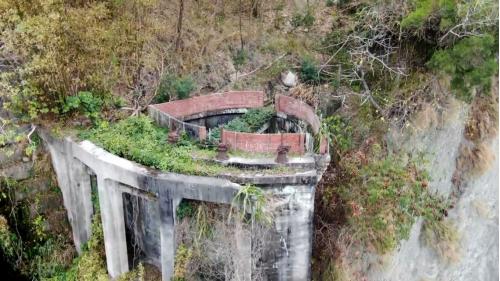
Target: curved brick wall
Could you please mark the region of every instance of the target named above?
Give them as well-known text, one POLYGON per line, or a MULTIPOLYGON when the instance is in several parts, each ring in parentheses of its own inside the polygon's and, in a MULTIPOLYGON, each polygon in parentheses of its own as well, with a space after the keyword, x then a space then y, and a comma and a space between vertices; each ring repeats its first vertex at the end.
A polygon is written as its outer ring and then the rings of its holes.
MULTIPOLYGON (((187 99, 152 105, 148 107, 149 114, 159 125, 171 128, 174 127, 186 132, 190 136, 196 139, 205 140, 207 135, 206 127, 184 122, 184 120, 192 118, 199 118, 210 112, 221 112, 225 110, 231 110, 263 107, 265 94, 261 91, 227 91, 229 92, 219 93, 195 97, 187 99)), ((241 150, 249 152, 270 153, 275 153, 280 144, 289 145, 291 153, 305 154, 306 145, 306 138, 305 134, 296 134, 292 133, 282 134, 264 134, 235 132, 223 130, 221 138, 222 142, 230 145, 231 149, 241 150)), ((320 129, 320 121, 313 108, 305 103, 290 97, 281 95, 276 95, 275 102, 275 108, 276 112, 292 116, 298 119, 303 120, 310 125, 314 134, 318 134, 320 129)), ((322 138, 319 150, 320 154, 324 154, 328 153, 328 141, 322 138)))
POLYGON ((202 113, 213 111, 217 111, 229 109, 248 108, 256 108, 264 106, 264 93, 261 91, 228 91, 230 92, 218 93, 195 97, 187 99, 152 105, 152 106, 163 112, 165 112, 174 117, 180 119, 202 113))
POLYGON ((226 144, 230 144, 230 149, 240 150, 249 152, 266 153, 276 153, 278 147, 282 144, 290 146, 290 152, 302 154, 305 152, 305 134, 294 133, 274 134, 260 134, 236 132, 223 130, 221 132, 221 141, 226 144))
POLYGON ((295 117, 302 120, 306 121, 311 127, 314 133, 315 134, 319 133, 320 127, 320 121, 313 108, 307 104, 299 100, 286 96, 281 95, 277 94, 275 98, 275 108, 276 112, 281 112, 295 117))

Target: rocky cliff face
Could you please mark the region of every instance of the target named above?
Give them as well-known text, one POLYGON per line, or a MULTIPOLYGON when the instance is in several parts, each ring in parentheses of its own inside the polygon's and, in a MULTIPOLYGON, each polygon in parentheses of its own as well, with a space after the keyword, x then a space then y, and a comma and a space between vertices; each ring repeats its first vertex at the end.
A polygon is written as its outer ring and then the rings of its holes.
POLYGON ((407 241, 403 241, 397 250, 383 257, 366 255, 362 259, 364 275, 369 280, 379 281, 392 280, 422 281, 441 280, 466 281, 471 280, 498 280, 498 189, 499 169, 498 136, 490 137, 481 143, 487 148, 488 156, 477 161, 486 162, 482 171, 471 176, 461 176, 471 172, 466 170, 459 170, 460 166, 457 160, 463 152, 463 145, 471 145, 464 137, 464 129, 471 115, 471 107, 451 99, 443 110, 425 109, 413 119, 411 132, 388 134, 388 141, 394 150, 401 150, 414 155, 425 154, 425 162, 431 177, 430 187, 433 191, 451 198, 454 206, 449 210, 447 220, 455 229, 458 239, 455 245, 441 245, 444 252, 440 254, 424 242, 422 220, 417 221, 413 226, 410 237, 407 241), (464 179, 458 187, 455 179, 458 175, 464 179))

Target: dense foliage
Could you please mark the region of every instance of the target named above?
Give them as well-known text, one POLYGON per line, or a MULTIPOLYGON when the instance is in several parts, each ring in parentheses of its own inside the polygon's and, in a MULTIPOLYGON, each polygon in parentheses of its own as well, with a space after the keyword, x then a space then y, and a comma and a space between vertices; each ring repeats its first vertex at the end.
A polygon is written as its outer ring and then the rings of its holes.
POLYGON ((361 150, 356 153, 346 155, 340 160, 339 167, 340 171, 338 180, 332 188, 324 195, 323 200, 329 201, 333 199, 335 194, 345 207, 346 220, 352 235, 351 239, 369 247, 374 247, 379 253, 385 253, 395 248, 401 240, 408 238, 410 229, 416 218, 421 217, 433 223, 439 222, 444 216, 444 212, 448 207, 445 200, 431 194, 428 188, 428 177, 425 171, 419 169, 416 162, 412 161, 405 162, 399 157, 395 155, 385 155, 379 145, 375 144, 367 150, 361 150))
POLYGON ((113 124, 104 123, 94 129, 81 133, 80 138, 88 139, 110 152, 114 154, 137 162, 144 165, 165 171, 188 174, 205 175, 213 175, 223 171, 223 167, 215 164, 211 164, 201 161, 193 160, 192 151, 199 149, 188 141, 180 141, 178 145, 171 145, 167 143, 167 131, 154 125, 152 120, 147 117, 141 116, 139 117, 131 117, 113 124))
POLYGON ((460 41, 451 48, 435 52, 428 64, 431 68, 435 69, 438 73, 446 74, 451 76, 451 88, 456 91, 458 97, 462 99, 470 102, 475 92, 484 93, 489 93, 491 88, 492 76, 498 73, 498 62, 495 57, 496 49, 498 42, 494 37, 489 34, 481 37, 472 37, 466 38, 460 41))
POLYGON ((159 30, 152 30, 156 17, 142 17, 142 14, 147 13, 156 5, 156 1, 143 0, 125 1, 60 1, 40 0, 25 2, 6 0, 0 2, 0 29, 2 48, 1 53, 4 69, 0 78, 1 94, 9 103, 9 108, 31 119, 50 114, 59 114, 63 109, 66 98, 77 95, 80 91, 89 91, 99 96, 106 95, 118 88, 127 88, 136 95, 142 95, 144 91, 152 91, 144 86, 142 71, 153 72, 152 65, 147 61, 149 57, 156 56, 154 52, 141 52, 146 41, 151 41, 151 35, 159 30))
MULTIPOLYGON (((63 206, 55 206, 50 208, 44 207, 46 198, 54 199, 57 193, 56 187, 51 186, 45 191, 36 190, 30 181, 18 181, 8 178, 0 178, 0 250, 5 261, 25 277, 30 277, 36 280, 43 280, 64 270, 72 258, 74 253, 73 246, 67 232, 54 224, 54 215, 60 207, 64 212, 63 206), (14 199, 21 194, 25 194, 23 199, 19 200, 14 199), (50 221, 51 227, 46 227, 50 221)), ((60 221, 60 225, 64 225, 66 221, 60 221)))

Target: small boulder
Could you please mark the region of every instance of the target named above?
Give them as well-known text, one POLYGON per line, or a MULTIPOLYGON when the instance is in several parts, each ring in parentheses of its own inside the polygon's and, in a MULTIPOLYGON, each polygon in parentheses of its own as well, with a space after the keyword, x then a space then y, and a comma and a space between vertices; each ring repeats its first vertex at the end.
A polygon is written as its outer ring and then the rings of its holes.
POLYGON ((288 71, 281 74, 281 79, 283 84, 288 87, 294 87, 297 85, 297 81, 298 81, 297 75, 290 71, 288 71))

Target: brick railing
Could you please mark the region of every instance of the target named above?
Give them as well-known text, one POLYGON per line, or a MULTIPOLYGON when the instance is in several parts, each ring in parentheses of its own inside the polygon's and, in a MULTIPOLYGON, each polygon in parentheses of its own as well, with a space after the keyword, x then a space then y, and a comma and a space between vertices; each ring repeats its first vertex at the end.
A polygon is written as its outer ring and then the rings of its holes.
POLYGON ((221 130, 221 142, 229 145, 231 149, 249 152, 266 153, 275 153, 281 144, 290 146, 290 152, 293 153, 303 154, 305 151, 305 134, 295 133, 273 134, 266 134, 246 133, 223 130, 221 130))
POLYGON ((314 134, 319 133, 320 127, 320 121, 313 108, 307 104, 299 100, 286 96, 281 95, 277 94, 275 98, 275 109, 277 113, 286 113, 284 114, 293 116, 298 119, 306 121, 311 127, 314 134))
MULTIPOLYGON (((160 125, 170 128, 175 128, 186 132, 190 136, 196 139, 205 140, 207 136, 207 131, 206 127, 184 122, 192 118, 199 118, 205 116, 211 112, 222 112, 228 110, 264 107, 264 93, 261 91, 228 91, 230 92, 219 93, 159 104, 151 105, 148 108, 149 115, 160 125)), ((270 134, 245 133, 221 130, 221 142, 228 144, 231 149, 240 150, 249 152, 268 153, 275 153, 281 144, 290 146, 290 153, 304 154, 306 149, 306 134, 300 133, 270 134)), ((281 95, 276 95, 275 102, 275 108, 276 112, 285 114, 307 122, 315 135, 319 133, 320 129, 320 121, 313 108, 305 103, 290 97, 281 95)), ((319 148, 319 153, 322 154, 328 153, 328 141, 322 138, 319 148)), ((311 149, 307 148, 308 153, 311 149)))

